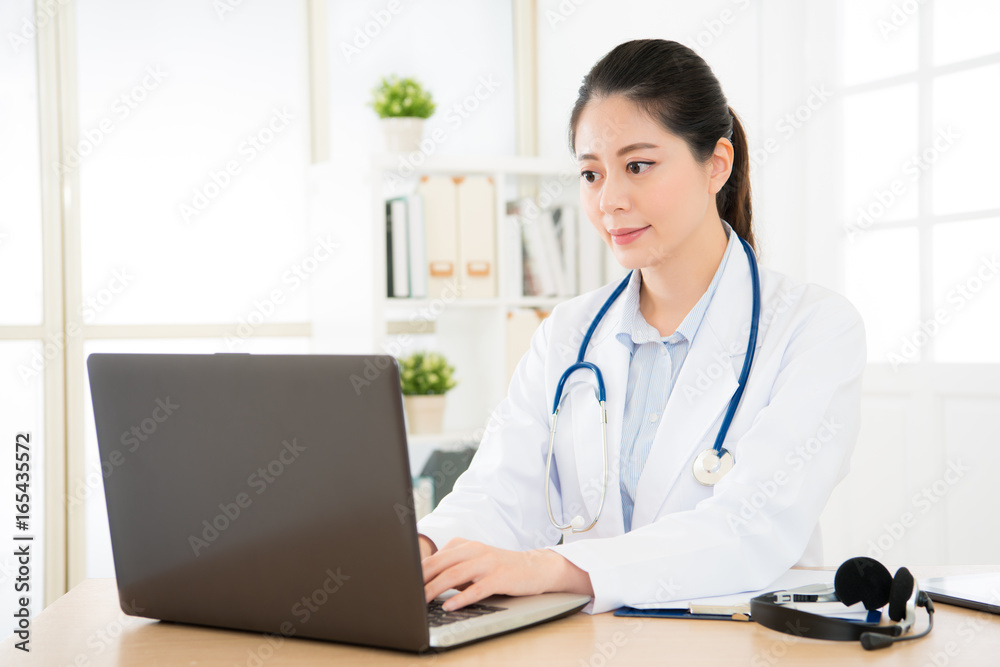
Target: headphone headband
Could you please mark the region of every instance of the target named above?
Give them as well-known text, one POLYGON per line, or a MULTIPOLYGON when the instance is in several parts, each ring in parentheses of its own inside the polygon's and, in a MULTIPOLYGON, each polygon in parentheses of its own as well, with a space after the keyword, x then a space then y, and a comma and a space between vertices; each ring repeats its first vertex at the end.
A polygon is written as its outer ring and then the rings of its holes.
POLYGON ((871 558, 860 557, 847 560, 838 568, 834 582, 834 594, 819 592, 812 586, 786 591, 773 591, 750 599, 751 620, 771 629, 796 636, 839 641, 859 641, 866 650, 883 648, 897 641, 906 641, 926 636, 933 627, 933 606, 928 596, 919 589, 915 579, 906 568, 901 568, 893 579, 885 567, 871 558), (833 599, 850 606, 861 601, 868 610, 878 609, 888 604, 890 619, 897 623, 889 625, 853 621, 816 614, 785 606, 788 602, 807 603, 826 601, 833 599), (929 627, 921 633, 904 637, 899 637, 911 629, 914 623, 914 611, 917 606, 926 606, 929 616, 929 627))
POLYGON ((859 623, 812 613, 779 604, 776 599, 776 591, 755 597, 750 601, 751 619, 763 626, 784 633, 803 637, 841 641, 859 641, 863 634, 871 632, 893 636, 899 636, 903 630, 897 625, 880 626, 874 623, 859 623))

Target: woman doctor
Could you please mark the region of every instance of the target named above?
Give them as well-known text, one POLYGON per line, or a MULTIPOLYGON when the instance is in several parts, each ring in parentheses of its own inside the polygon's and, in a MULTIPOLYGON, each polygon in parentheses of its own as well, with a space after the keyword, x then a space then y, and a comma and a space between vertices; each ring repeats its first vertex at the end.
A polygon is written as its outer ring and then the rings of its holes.
POLYGON ((861 377, 866 358, 864 325, 855 309, 840 295, 762 268, 759 273, 759 314, 753 318, 754 263, 747 138, 707 63, 687 47, 667 40, 635 40, 612 49, 586 75, 570 119, 569 143, 579 165, 581 202, 590 221, 631 276, 595 326, 582 357, 600 370, 606 390, 608 476, 605 484, 600 412, 594 372, 577 369, 565 381, 553 444, 551 471, 546 478, 553 401, 561 376, 576 360, 588 329, 617 285, 611 284, 558 305, 537 330, 469 468, 438 507, 418 523, 427 600, 455 587, 462 590, 444 604, 452 610, 496 593, 519 595, 553 591, 585 593, 595 598, 588 609, 596 614, 625 605, 717 595, 762 588, 795 564, 820 564, 818 519, 835 485, 846 475, 859 424, 861 377), (712 448, 740 382, 755 319, 758 323, 751 371, 719 452, 712 448))

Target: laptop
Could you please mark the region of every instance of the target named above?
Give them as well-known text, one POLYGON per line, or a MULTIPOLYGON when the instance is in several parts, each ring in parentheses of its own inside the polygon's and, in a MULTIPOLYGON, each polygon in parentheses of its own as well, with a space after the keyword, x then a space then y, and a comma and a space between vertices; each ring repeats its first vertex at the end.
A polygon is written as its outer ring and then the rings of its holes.
POLYGON ((931 578, 920 581, 920 589, 928 594, 933 601, 1000 615, 1000 572, 948 576, 931 578))
POLYGON ((394 358, 383 355, 118 354, 94 353, 87 360, 120 602, 125 613, 161 620, 420 652, 457 646, 574 613, 590 601, 588 596, 568 594, 489 598, 474 607, 445 614, 438 601, 425 603, 398 370, 394 358))

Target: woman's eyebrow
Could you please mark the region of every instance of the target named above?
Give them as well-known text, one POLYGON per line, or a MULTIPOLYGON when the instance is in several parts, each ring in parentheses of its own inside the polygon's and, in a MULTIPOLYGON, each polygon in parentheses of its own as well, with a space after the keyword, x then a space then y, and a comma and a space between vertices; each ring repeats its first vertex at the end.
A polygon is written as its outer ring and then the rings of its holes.
MULTIPOLYGON (((620 148, 617 152, 617 156, 620 157, 632 151, 640 149, 651 149, 660 148, 657 145, 646 142, 637 142, 620 148)), ((587 153, 576 157, 578 161, 592 159, 597 159, 597 156, 591 153, 587 153)))

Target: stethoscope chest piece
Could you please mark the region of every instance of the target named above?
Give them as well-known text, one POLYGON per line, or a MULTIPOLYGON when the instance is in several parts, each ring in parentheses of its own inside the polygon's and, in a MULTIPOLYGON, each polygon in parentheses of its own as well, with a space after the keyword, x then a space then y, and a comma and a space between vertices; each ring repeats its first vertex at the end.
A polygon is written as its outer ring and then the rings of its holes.
POLYGON ((713 486, 734 467, 734 456, 727 450, 723 449, 720 456, 714 449, 707 449, 697 456, 693 465, 693 473, 696 481, 705 486, 713 486))

